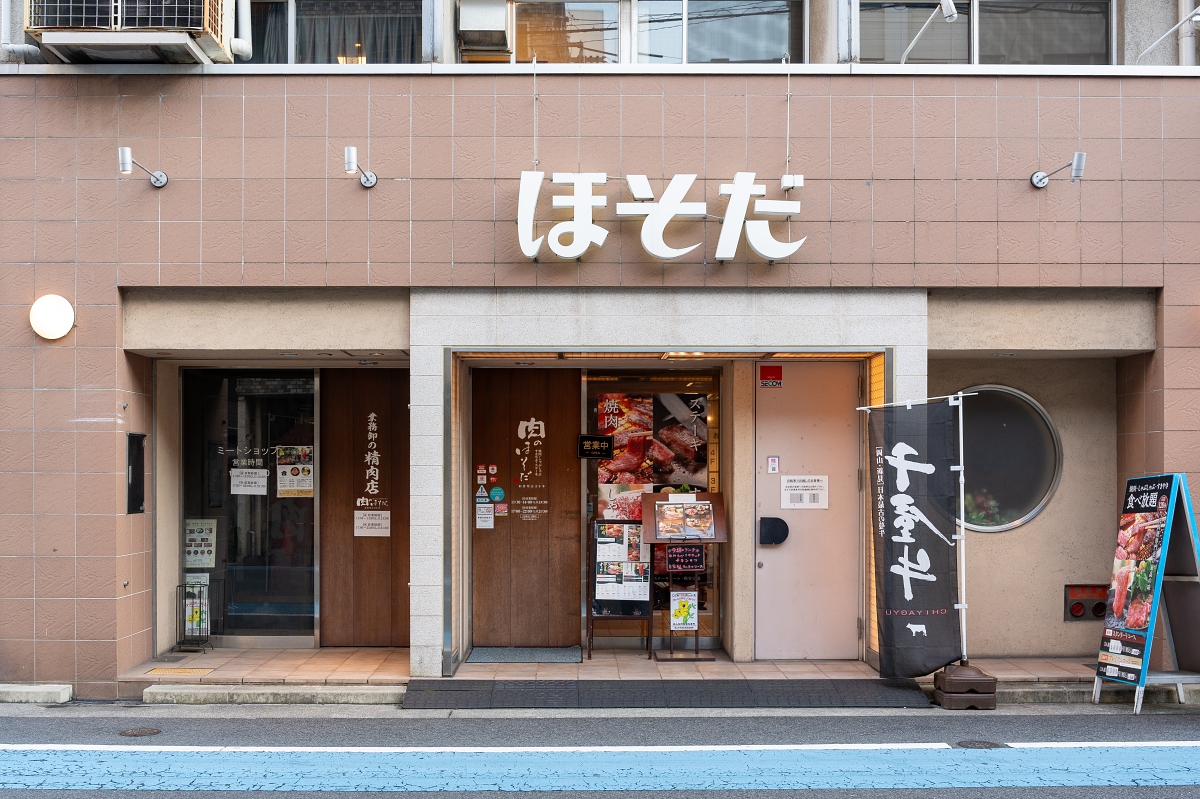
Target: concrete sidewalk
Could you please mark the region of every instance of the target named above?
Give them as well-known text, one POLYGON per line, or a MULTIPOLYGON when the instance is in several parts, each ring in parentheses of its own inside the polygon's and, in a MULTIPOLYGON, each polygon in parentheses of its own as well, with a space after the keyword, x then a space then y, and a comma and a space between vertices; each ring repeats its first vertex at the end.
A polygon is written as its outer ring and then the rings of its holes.
MULTIPOLYGON (((146 662, 119 676, 120 698, 161 703, 292 703, 305 704, 398 702, 410 677, 407 648, 330 648, 314 649, 219 649, 202 654, 170 655, 146 662)), ((764 661, 734 664, 724 652, 713 652, 714 662, 664 662, 647 659, 641 651, 601 650, 579 664, 547 663, 462 663, 452 680, 768 680, 871 679, 879 675, 862 661, 764 661)), ((1002 703, 1077 703, 1089 701, 1095 667, 1088 657, 1071 658, 1035 658, 979 659, 971 661, 999 679, 998 701, 1002 703)), ((1106 684, 1104 701, 1128 701, 1122 687, 1106 684)), ((1146 701, 1173 701, 1173 691, 1150 689, 1146 701)), ((932 691, 932 676, 918 679, 922 687, 932 691)), ((1188 701, 1200 701, 1200 692, 1193 688, 1188 701)))

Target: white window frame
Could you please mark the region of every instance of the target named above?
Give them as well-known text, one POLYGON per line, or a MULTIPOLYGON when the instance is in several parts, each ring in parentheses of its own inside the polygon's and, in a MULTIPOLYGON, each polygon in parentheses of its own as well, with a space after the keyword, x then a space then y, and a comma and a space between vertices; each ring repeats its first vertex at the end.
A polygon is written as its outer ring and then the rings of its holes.
MULTIPOLYGON (((979 65, 979 14, 980 0, 969 0, 970 50, 970 59, 968 63, 972 65, 979 65)), ((1117 19, 1117 0, 1109 0, 1109 65, 1115 65, 1117 61, 1117 39, 1116 35, 1117 19)), ((862 0, 855 0, 853 21, 854 39, 853 53, 856 60, 860 52, 861 34, 859 27, 859 10, 862 0)), ((805 61, 807 62, 808 33, 807 29, 808 21, 807 0, 805 6, 805 61)), ((912 2, 936 2, 936 0, 912 0, 912 2)))

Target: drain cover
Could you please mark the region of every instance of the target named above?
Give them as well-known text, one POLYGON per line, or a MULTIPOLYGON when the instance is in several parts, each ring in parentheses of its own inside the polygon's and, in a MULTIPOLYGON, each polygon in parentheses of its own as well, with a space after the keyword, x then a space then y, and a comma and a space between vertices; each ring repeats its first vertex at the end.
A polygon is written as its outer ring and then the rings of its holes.
POLYGON ((1007 744, 993 742, 981 740, 963 740, 954 745, 958 748, 971 749, 986 749, 1009 748, 1007 744))
POLYGON ((144 728, 135 728, 122 731, 119 734, 126 737, 145 737, 157 735, 161 732, 159 729, 142 727, 144 728))

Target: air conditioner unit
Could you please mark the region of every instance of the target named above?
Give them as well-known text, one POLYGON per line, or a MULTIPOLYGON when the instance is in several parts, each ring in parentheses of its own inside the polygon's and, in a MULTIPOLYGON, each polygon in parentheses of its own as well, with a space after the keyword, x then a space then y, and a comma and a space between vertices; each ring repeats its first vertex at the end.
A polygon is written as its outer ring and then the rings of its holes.
POLYGON ((507 51, 511 48, 508 27, 509 13, 507 0, 460 0, 458 9, 459 17, 459 33, 462 49, 466 51, 474 50, 487 51, 507 51))
POLYGON ((27 32, 58 57, 71 63, 116 62, 230 63, 234 60, 228 45, 233 33, 234 0, 26 0, 27 32))

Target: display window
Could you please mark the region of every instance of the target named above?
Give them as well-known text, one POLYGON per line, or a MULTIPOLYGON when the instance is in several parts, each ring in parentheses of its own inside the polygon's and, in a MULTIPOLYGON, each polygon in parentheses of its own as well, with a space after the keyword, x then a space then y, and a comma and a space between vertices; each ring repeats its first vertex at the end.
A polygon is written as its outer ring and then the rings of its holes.
POLYGON ((185 585, 208 584, 210 632, 219 635, 313 635, 314 626, 314 590, 316 451, 315 440, 315 384, 313 371, 188 369, 182 372, 183 485, 182 558, 185 585))
MULTIPOLYGON (((584 373, 587 434, 613 437, 613 457, 585 460, 587 527, 624 522, 642 522, 642 496, 648 492, 696 493, 720 491, 720 374, 718 369, 642 371, 638 370, 609 371, 590 369, 584 373)), ((672 591, 697 590, 695 610, 701 638, 717 639, 721 629, 721 547, 717 544, 705 544, 705 571, 700 575, 698 591, 693 574, 668 575, 666 545, 643 546, 652 577, 649 589, 654 638, 669 636, 669 614, 672 591)), ((605 601, 594 618, 594 639, 609 639, 610 645, 636 646, 645 634, 645 622, 635 619, 604 619, 605 608, 622 609, 605 601)))
POLYGON ((1063 459, 1061 441, 1048 413, 1035 399, 1020 391, 1005 386, 985 385, 964 389, 964 393, 973 394, 964 401, 965 506, 968 529, 984 532, 1000 532, 1016 528, 1034 518, 1050 501, 1060 480, 1063 459))

